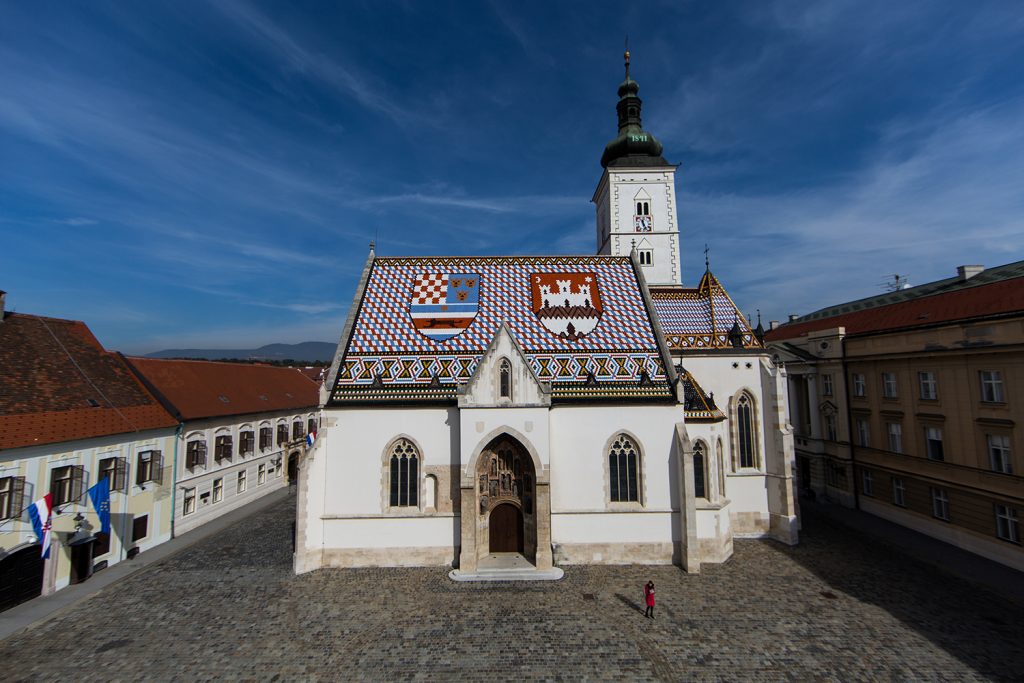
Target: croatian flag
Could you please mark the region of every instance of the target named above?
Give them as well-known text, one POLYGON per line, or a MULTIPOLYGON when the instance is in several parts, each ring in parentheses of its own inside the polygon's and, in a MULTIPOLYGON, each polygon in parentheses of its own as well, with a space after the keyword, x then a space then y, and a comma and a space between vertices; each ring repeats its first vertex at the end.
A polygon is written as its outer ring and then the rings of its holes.
POLYGON ((307 447, 312 447, 315 441, 317 434, 316 430, 308 432, 306 439, 307 447))
POLYGON ((29 508, 29 515, 33 525, 35 534, 42 544, 42 558, 45 559, 49 556, 51 540, 51 524, 52 502, 52 494, 48 493, 41 499, 34 502, 29 508))

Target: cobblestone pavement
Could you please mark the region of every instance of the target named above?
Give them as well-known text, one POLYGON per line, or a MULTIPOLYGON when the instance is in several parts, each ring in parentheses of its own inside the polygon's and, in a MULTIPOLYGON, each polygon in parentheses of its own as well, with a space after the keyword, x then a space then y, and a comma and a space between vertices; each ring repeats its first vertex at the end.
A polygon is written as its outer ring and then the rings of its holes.
POLYGON ((291 497, 212 538, 207 539, 71 608, 42 625, 0 643, 0 674, 7 681, 22 680, 441 680, 950 680, 1019 679, 1024 668, 1024 622, 1018 608, 972 586, 816 519, 806 521, 801 545, 792 549, 771 541, 737 541, 733 559, 692 576, 672 567, 568 567, 562 582, 515 584, 456 584, 440 569, 327 570, 296 577, 290 569, 291 497), (641 587, 648 578, 656 582, 659 601, 655 621, 642 618, 641 587))

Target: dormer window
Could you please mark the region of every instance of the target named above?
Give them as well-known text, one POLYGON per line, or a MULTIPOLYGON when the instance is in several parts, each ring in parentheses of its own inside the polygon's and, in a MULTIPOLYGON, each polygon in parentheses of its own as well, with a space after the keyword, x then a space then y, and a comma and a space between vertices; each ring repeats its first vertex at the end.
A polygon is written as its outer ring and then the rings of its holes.
POLYGON ((512 399, 512 389, 511 364, 507 359, 503 359, 499 366, 499 394, 500 398, 510 400, 512 399))

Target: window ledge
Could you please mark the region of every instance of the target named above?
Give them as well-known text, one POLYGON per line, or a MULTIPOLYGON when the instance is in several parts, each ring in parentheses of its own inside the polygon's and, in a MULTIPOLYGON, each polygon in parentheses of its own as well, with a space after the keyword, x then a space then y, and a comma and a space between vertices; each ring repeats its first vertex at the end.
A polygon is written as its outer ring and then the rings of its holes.
POLYGON ((618 502, 606 501, 606 510, 615 512, 634 511, 642 511, 645 509, 643 504, 639 502, 618 502))
POLYGON ((746 469, 742 469, 735 472, 730 473, 726 473, 726 477, 750 477, 765 476, 765 472, 752 468, 748 468, 746 469))
POLYGON ((455 513, 437 513, 433 512, 429 513, 416 511, 417 512, 403 511, 399 512, 389 512, 374 514, 333 514, 327 513, 320 516, 321 520, 373 519, 417 518, 451 518, 457 516, 455 513))

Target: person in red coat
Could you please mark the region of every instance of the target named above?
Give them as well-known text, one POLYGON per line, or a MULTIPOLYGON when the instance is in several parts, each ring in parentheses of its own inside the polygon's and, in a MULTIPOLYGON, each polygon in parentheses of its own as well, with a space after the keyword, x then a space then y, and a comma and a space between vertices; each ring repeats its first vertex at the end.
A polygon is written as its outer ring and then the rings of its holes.
POLYGON ((653 581, 649 581, 644 588, 645 603, 646 603, 645 617, 653 619, 654 617, 655 595, 655 587, 653 581))

